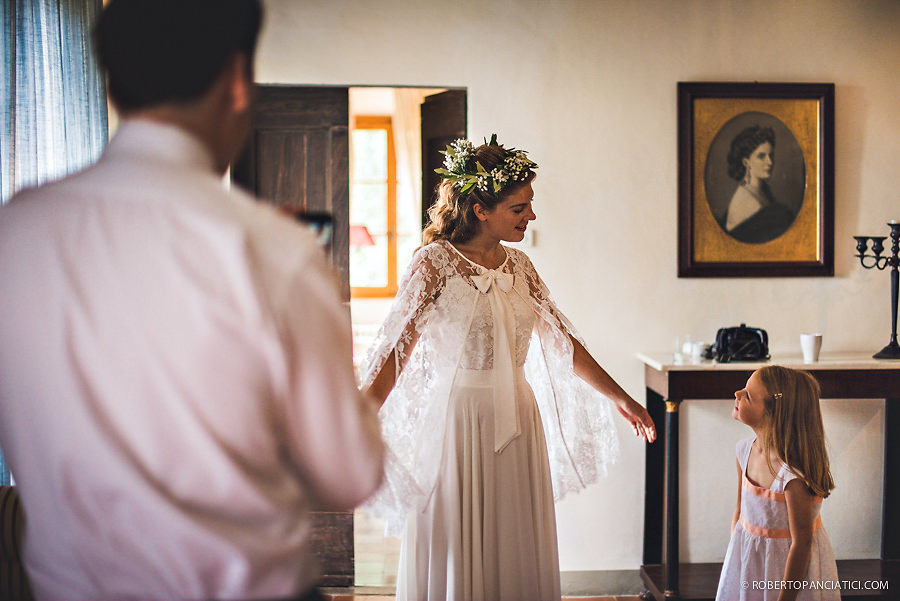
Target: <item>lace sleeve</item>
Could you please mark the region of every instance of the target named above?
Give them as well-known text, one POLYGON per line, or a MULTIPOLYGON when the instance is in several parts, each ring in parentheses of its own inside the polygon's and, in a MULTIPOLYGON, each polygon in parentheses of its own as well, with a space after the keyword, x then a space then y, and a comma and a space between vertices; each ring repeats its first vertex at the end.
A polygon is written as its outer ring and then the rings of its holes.
POLYGON ((361 389, 368 388, 380 373, 391 354, 395 353, 395 365, 399 373, 408 360, 422 331, 429 311, 440 294, 446 279, 447 258, 443 248, 437 245, 429 245, 418 250, 401 280, 396 298, 369 351, 358 376, 361 389))
POLYGON ((607 464, 614 462, 618 456, 618 439, 612 419, 611 402, 574 373, 574 339, 588 348, 571 323, 552 300, 549 290, 526 255, 522 251, 514 250, 515 274, 526 282, 537 319, 526 361, 526 373, 541 412, 547 442, 555 498, 559 500, 569 492, 581 490, 606 473, 607 464))
POLYGON ((557 326, 567 334, 587 348, 584 341, 578 333, 573 325, 568 319, 558 308, 551 296, 549 289, 540 277, 527 255, 520 251, 515 251, 514 255, 521 274, 528 286, 530 295, 538 316, 543 320, 557 326))
POLYGON ((387 448, 384 466, 385 477, 382 486, 363 506, 369 513, 384 520, 387 535, 398 536, 402 533, 408 510, 424 507, 434 486, 441 462, 450 393, 471 321, 472 311, 478 292, 461 277, 458 264, 444 245, 437 241, 419 250, 402 282, 396 299, 371 349, 360 378, 362 386, 369 386, 384 367, 392 353, 396 353, 397 363, 402 369, 378 414, 383 438, 387 448))

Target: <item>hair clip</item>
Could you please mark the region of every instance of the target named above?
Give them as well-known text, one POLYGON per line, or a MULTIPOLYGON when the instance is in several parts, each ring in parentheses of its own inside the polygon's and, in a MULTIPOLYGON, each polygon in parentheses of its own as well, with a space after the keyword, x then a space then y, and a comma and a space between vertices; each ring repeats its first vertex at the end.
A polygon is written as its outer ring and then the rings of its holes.
POLYGON ((783 398, 783 394, 780 392, 778 392, 773 394, 773 399, 777 401, 779 401, 783 398))

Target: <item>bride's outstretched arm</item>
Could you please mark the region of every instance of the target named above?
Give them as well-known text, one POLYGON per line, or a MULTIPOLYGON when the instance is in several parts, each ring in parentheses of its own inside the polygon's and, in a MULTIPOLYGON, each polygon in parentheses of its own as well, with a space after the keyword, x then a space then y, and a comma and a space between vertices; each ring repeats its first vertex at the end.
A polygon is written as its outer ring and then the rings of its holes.
MULTIPOLYGON (((384 362, 380 370, 366 391, 369 395, 377 401, 378 408, 382 406, 393 388, 399 375, 402 370, 404 363, 403 359, 398 359, 398 354, 395 348, 384 362)), ((407 358, 412 352, 418 339, 418 333, 414 327, 414 322, 411 322, 407 338, 406 354, 407 358)))
POLYGON ((604 395, 612 400, 618 411, 630 424, 635 434, 648 442, 653 442, 656 437, 656 430, 652 420, 647 410, 633 399, 596 361, 578 340, 570 336, 574 349, 573 361, 575 374, 604 395))
POLYGON ((396 376, 396 356, 394 352, 391 352, 390 356, 383 365, 381 370, 376 377, 366 392, 377 401, 378 408, 383 404, 395 384, 396 376))
POLYGON ((447 276, 446 259, 447 251, 441 245, 433 244, 418 250, 400 284, 396 298, 369 353, 367 361, 362 370, 361 387, 376 400, 379 406, 383 405, 393 388, 404 366, 409 359, 425 325, 424 317, 440 294, 447 276))

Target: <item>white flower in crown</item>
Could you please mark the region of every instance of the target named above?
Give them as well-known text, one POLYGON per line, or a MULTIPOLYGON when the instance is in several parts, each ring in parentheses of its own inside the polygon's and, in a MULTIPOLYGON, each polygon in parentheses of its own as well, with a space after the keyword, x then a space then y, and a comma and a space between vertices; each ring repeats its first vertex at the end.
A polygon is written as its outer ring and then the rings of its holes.
POLYGON ((537 164, 527 158, 525 151, 511 149, 507 150, 497 143, 496 134, 493 134, 490 141, 485 140, 486 144, 500 147, 506 154, 502 163, 488 172, 477 160, 473 171, 469 166, 470 159, 474 157, 475 147, 470 141, 463 139, 455 140, 441 152, 445 155, 444 168, 435 170, 443 179, 447 179, 464 194, 469 192, 474 188, 497 195, 507 186, 516 181, 524 181, 530 171, 537 168, 537 164))
POLYGON ((444 153, 445 155, 444 166, 450 172, 454 172, 461 173, 465 172, 466 164, 468 160, 474 153, 474 146, 470 141, 462 139, 458 139, 450 145, 444 153))
POLYGON ((536 167, 533 162, 529 160, 523 151, 516 151, 504 160, 504 167, 510 174, 513 180, 523 179, 526 172, 532 167, 536 167))

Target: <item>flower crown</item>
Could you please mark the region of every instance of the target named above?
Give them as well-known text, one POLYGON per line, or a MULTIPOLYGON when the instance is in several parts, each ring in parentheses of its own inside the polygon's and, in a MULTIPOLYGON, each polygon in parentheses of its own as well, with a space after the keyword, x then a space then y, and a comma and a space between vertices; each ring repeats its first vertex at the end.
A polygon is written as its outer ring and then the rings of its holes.
POLYGON ((497 135, 493 134, 489 142, 485 140, 486 144, 499 147, 507 154, 502 162, 488 172, 477 160, 474 171, 467 168, 468 160, 474 156, 475 148, 472 142, 465 139, 458 139, 446 147, 446 150, 440 152, 445 155, 444 168, 433 170, 444 179, 452 181, 453 186, 459 188, 461 194, 465 194, 476 188, 484 192, 488 192, 496 196, 509 185, 526 180, 529 172, 537 168, 537 164, 526 157, 526 151, 505 148, 497 143, 497 135))

